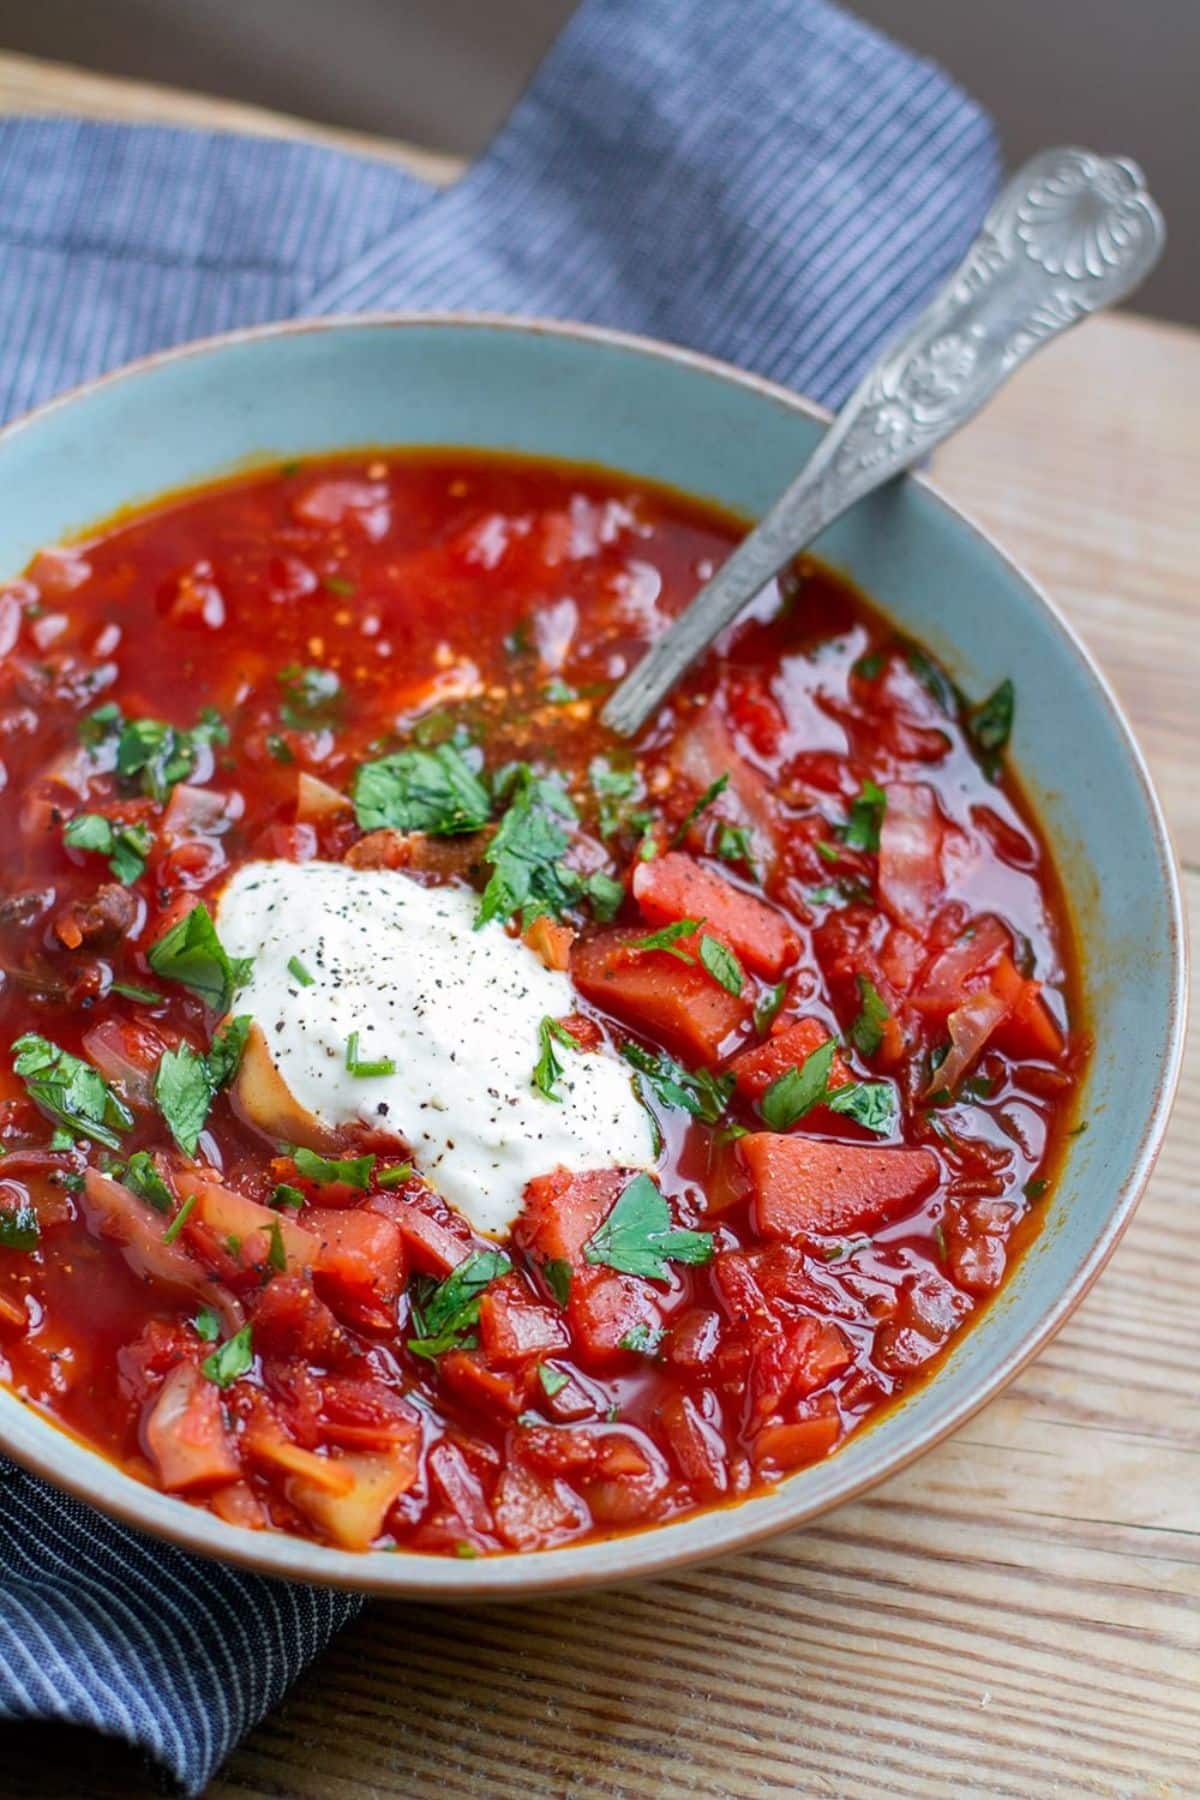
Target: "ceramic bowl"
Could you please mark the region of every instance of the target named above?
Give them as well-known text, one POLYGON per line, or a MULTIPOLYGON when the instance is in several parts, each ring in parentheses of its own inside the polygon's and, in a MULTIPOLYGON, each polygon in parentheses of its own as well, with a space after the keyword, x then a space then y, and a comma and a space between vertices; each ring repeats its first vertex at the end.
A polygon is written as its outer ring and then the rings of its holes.
MULTIPOLYGON (((356 1556, 283 1535, 247 1532, 138 1483, 1 1390, 0 1449, 108 1513, 189 1548, 282 1576, 435 1599, 509 1596, 641 1577, 729 1551, 803 1522, 888 1476, 947 1434, 996 1394, 1059 1328, 1107 1261, 1147 1180, 1166 1123, 1181 1051, 1185 980, 1181 896, 1161 813, 1137 747, 1105 681, 1052 605, 1000 549, 920 479, 909 479, 863 503, 818 542, 818 553, 857 581, 903 628, 937 652, 969 693, 983 694, 1011 673, 1020 691, 1012 756, 1057 854, 1080 940, 1086 1001, 1096 1046, 1080 1108, 1090 1128, 1073 1140, 1042 1231, 998 1297, 952 1350, 934 1378, 827 1460, 785 1479, 767 1495, 628 1536, 540 1553, 463 1561, 384 1551, 356 1556)), ((157 356, 57 401, 0 433, 0 575, 16 574, 34 551, 121 509, 258 462, 356 446, 483 445, 591 462, 663 482, 752 516, 762 512, 818 441, 824 417, 790 392, 680 349, 598 330, 501 319, 417 316, 364 318, 252 330, 157 356)))

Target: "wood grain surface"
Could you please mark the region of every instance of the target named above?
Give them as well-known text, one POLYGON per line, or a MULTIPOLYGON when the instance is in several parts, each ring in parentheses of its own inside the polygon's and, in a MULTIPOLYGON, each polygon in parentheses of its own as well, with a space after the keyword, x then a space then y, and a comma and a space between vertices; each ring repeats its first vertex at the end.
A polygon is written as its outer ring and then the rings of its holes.
MULTIPOLYGON (((442 1610, 413 1605, 371 1606, 230 1759, 210 1795, 345 1800, 440 1800, 444 1796, 571 1796, 571 1800, 796 1795, 851 1800, 1093 1796, 1169 1800, 1200 1794, 1200 1220, 1194 1171, 1200 1152, 1200 1035, 1193 1026, 1183 1090, 1152 1187, 1107 1272, 1061 1335, 995 1404, 906 1473, 806 1530, 713 1566, 641 1588, 516 1607, 442 1610)), ((1045 583, 1113 679, 1151 760, 1185 866, 1194 919, 1200 912, 1200 336, 1127 317, 1095 321, 1039 358, 939 457, 934 476, 1045 583)), ((56 1727, 9 1728, 0 1765, 0 1795, 107 1799, 156 1790, 129 1751, 56 1727)), ((0 110, 51 107, 272 130, 270 117, 57 71, 42 81, 28 60, 0 57, 0 110)))

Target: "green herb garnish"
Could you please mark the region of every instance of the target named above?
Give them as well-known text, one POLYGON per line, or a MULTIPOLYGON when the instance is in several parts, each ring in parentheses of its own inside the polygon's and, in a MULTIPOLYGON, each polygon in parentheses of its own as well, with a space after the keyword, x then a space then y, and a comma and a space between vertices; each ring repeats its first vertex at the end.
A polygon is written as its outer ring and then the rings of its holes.
POLYGON ((315 979, 297 954, 288 959, 287 968, 289 972, 302 988, 314 985, 315 979))
POLYGON ((145 824, 116 822, 99 813, 82 813, 69 820, 63 831, 64 842, 73 848, 107 856, 110 871, 117 880, 127 885, 137 880, 144 871, 153 840, 151 831, 145 824))
POLYGON ((625 1273, 665 1282, 669 1276, 669 1263, 703 1264, 714 1255, 712 1234, 674 1228, 667 1202, 651 1178, 644 1173, 635 1176, 619 1197, 607 1217, 583 1247, 584 1260, 625 1273))
POLYGON ((532 1085, 543 1097, 560 1104, 562 1097, 554 1092, 555 1084, 565 1073, 553 1047, 557 1043, 569 1049, 580 1050, 578 1040, 558 1021, 546 1015, 541 1021, 538 1030, 540 1053, 532 1075, 532 1085))
POLYGON ((373 1059, 364 1059, 359 1056, 359 1032, 355 1031, 351 1033, 346 1045, 345 1062, 346 1071, 354 1078, 375 1078, 388 1076, 394 1074, 396 1069, 395 1061, 387 1056, 373 1059))
POLYGON ((414 1165, 410 1162, 405 1162, 380 1169, 375 1176, 376 1185, 384 1189, 390 1189, 402 1185, 411 1179, 414 1173, 414 1165))
POLYGON ((624 1350, 652 1357, 657 1351, 665 1335, 665 1329, 658 1327, 653 1327, 644 1322, 639 1322, 618 1340, 618 1347, 624 1350))
POLYGON ((692 826, 726 789, 730 780, 730 773, 726 772, 711 784, 694 804, 670 838, 670 848, 676 848, 684 842, 692 826))
POLYGON ((213 1092, 205 1057, 185 1042, 176 1048, 167 1050, 160 1059, 155 1077, 154 1090, 155 1102, 177 1145, 189 1157, 194 1156, 211 1106, 213 1092))
POLYGON ((723 860, 733 864, 743 864, 753 876, 756 866, 753 851, 753 837, 748 827, 723 824, 719 826, 715 843, 716 854, 723 860))
POLYGON ((759 1110, 764 1121, 772 1131, 783 1132, 827 1098, 828 1080, 836 1047, 834 1040, 830 1038, 807 1056, 801 1064, 788 1069, 769 1085, 759 1101, 759 1110))
POLYGON ((151 1153, 141 1149, 130 1156, 121 1178, 126 1186, 156 1210, 165 1214, 170 1212, 174 1202, 174 1196, 160 1173, 151 1153))
POLYGON ((766 1032, 777 1016, 783 1005, 787 992, 787 980, 781 980, 757 1001, 754 1009, 753 1020, 755 1030, 762 1035, 766 1032))
POLYGON ((110 992, 120 995, 137 1003, 148 1005, 161 1005, 166 1003, 166 996, 151 990, 114 979, 110 985, 110 992))
POLYGON ((526 763, 509 770, 499 786, 510 799, 496 835, 483 854, 492 871, 481 899, 476 925, 518 916, 524 927, 541 914, 559 915, 578 900, 584 885, 581 877, 561 860, 570 841, 563 821, 574 822, 576 811, 557 778, 537 775, 526 763))
POLYGON ((175 1242, 195 1207, 197 1200, 197 1195, 193 1193, 184 1200, 164 1231, 162 1241, 166 1244, 171 1244, 175 1242))
POLYGON ((208 1307, 201 1307, 192 1322, 193 1328, 204 1342, 215 1343, 220 1336, 220 1319, 216 1312, 208 1307))
POLYGON ((288 728, 299 730, 314 730, 328 724, 340 695, 340 678, 332 671, 292 664, 279 671, 277 678, 283 696, 280 706, 280 718, 288 728))
POLYGON ((626 947, 628 951, 637 952, 662 951, 687 964, 694 965, 696 959, 691 953, 680 948, 678 940, 694 935, 704 921, 685 918, 673 922, 642 938, 630 941, 626 947))
POLYGON ((299 1211, 306 1203, 306 1197, 299 1189, 292 1185, 285 1183, 278 1183, 272 1193, 270 1205, 280 1209, 286 1208, 299 1211))
POLYGON ((732 951, 716 939, 707 935, 701 935, 698 947, 699 959, 706 971, 731 995, 740 996, 745 984, 744 972, 738 959, 732 951))
POLYGON ((32 1205, 27 1202, 0 1211, 0 1249, 21 1253, 30 1253, 36 1249, 40 1238, 40 1226, 38 1216, 32 1205))
POLYGON ((564 1259, 552 1259, 541 1265, 541 1273, 551 1293, 560 1307, 566 1307, 569 1297, 572 1274, 571 1264, 564 1259))
POLYGON ((967 713, 964 726, 972 744, 983 760, 986 771, 994 777, 999 765, 999 760, 1010 739, 1015 711, 1015 690, 1011 679, 1004 679, 987 699, 967 713))
POLYGON ((235 990, 248 980, 253 967, 252 958, 231 959, 220 942, 213 920, 204 904, 199 903, 153 944, 147 954, 152 970, 162 978, 178 982, 196 991, 212 1009, 220 1013, 228 1011, 235 990))
POLYGON ((479 1251, 471 1254, 429 1292, 421 1292, 411 1302, 411 1319, 415 1335, 407 1340, 407 1347, 413 1353, 432 1360, 451 1349, 473 1347, 473 1328, 478 1323, 480 1300, 490 1281, 512 1269, 509 1259, 502 1251, 479 1251))
POLYGON ((547 1397, 552 1398, 569 1384, 570 1377, 566 1372, 556 1369, 546 1364, 537 1364, 537 1376, 542 1388, 547 1397))
POLYGON ((252 1326, 248 1323, 212 1352, 201 1364, 201 1373, 220 1388, 225 1389, 250 1370, 253 1364, 252 1326))
POLYGON ((298 1172, 302 1177, 316 1184, 342 1183, 363 1192, 369 1187, 376 1158, 373 1152, 356 1158, 328 1159, 305 1147, 297 1146, 291 1149, 290 1154, 298 1172))
POLYGON ((856 978, 860 999, 860 1011, 850 1027, 849 1036, 856 1049, 865 1057, 872 1057, 881 1047, 884 1029, 890 1021, 891 1016, 881 996, 871 981, 859 973, 856 978))
POLYGON ((431 749, 410 748, 359 766, 350 789, 358 824, 364 832, 384 828, 441 835, 452 835, 479 830, 491 817, 491 803, 486 787, 453 744, 443 743, 431 749))
POLYGON ((840 830, 842 840, 848 848, 865 852, 875 852, 879 850, 881 828, 887 804, 886 792, 869 778, 865 778, 858 795, 852 802, 847 820, 840 830))
POLYGON ((14 1071, 25 1083, 31 1099, 53 1120, 113 1150, 120 1147, 119 1133, 131 1129, 134 1121, 131 1111, 91 1065, 39 1035, 27 1032, 13 1042, 14 1071))
POLYGON ((620 1053, 649 1083, 657 1097, 665 1104, 680 1107, 708 1125, 717 1123, 727 1107, 734 1085, 734 1077, 728 1074, 717 1076, 706 1070, 691 1071, 664 1052, 650 1052, 633 1043, 625 1043, 620 1053))

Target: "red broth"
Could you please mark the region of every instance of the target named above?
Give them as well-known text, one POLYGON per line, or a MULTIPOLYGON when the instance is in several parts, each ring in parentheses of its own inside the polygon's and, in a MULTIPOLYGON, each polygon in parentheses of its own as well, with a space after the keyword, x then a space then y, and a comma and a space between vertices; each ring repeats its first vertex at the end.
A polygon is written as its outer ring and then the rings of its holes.
POLYGON ((937 664, 828 569, 805 561, 733 628, 631 751, 597 722, 604 696, 737 541, 738 522, 676 494, 598 470, 440 450, 293 464, 161 503, 68 550, 44 552, 0 597, 0 836, 6 880, 0 911, 0 1369, 13 1389, 136 1476, 248 1527, 287 1529, 341 1545, 468 1555, 535 1549, 659 1522, 747 1495, 826 1455, 924 1376, 995 1292, 1041 1217, 1084 1059, 1066 914, 1047 848, 1003 761, 1010 691, 970 708, 937 664), (536 1179, 507 1246, 477 1238, 422 1179, 396 1138, 349 1133, 339 1155, 362 1158, 351 1185, 250 1127, 216 1071, 203 1137, 185 1155, 160 1103, 163 1056, 206 1068, 224 1000, 152 960, 153 945, 249 859, 343 859, 409 880, 483 885, 512 787, 497 783, 490 823, 466 835, 361 829, 347 800, 358 766, 395 750, 441 745, 487 782, 518 762, 536 803, 551 782, 572 804, 550 913, 509 921, 545 959, 569 966, 579 997, 556 1048, 602 1041, 628 1056, 663 1140, 655 1182, 620 1169, 536 1179), (450 1317, 432 1352, 408 1346, 450 1317))

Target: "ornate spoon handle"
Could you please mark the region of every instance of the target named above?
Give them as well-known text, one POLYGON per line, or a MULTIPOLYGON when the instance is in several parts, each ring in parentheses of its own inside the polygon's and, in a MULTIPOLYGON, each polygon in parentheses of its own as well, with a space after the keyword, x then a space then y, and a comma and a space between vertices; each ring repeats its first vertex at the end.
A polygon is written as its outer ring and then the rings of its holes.
POLYGON ((1139 285, 1158 259, 1165 237, 1164 223, 1136 164, 1071 147, 1044 151, 1025 165, 999 195, 963 263, 909 328, 888 345, 842 408, 799 476, 610 697, 601 716, 606 725, 633 736, 712 640, 793 556, 859 499, 906 469, 959 428, 1036 349, 1090 314, 1123 299, 1139 285))

